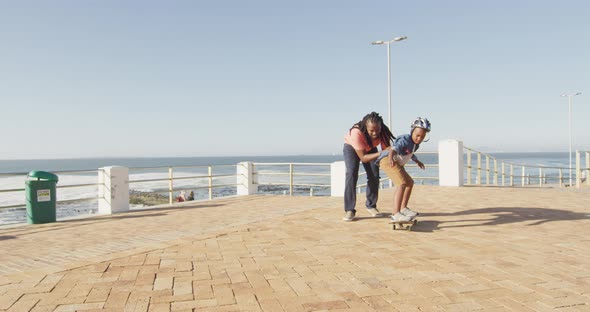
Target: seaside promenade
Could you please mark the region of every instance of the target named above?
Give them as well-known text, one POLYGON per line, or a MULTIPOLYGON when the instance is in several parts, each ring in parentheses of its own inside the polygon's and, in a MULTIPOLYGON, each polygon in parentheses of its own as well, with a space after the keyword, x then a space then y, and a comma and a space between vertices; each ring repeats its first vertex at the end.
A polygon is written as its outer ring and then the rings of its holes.
POLYGON ((410 231, 393 231, 388 219, 393 200, 393 189, 385 189, 380 192, 379 208, 387 214, 379 218, 371 218, 364 208, 364 194, 359 194, 357 220, 343 223, 342 197, 300 197, 257 195, 184 203, 168 207, 45 224, 0 228, 0 311, 394 311, 590 311, 590 189, 415 186, 411 208, 421 212, 418 224, 410 231))

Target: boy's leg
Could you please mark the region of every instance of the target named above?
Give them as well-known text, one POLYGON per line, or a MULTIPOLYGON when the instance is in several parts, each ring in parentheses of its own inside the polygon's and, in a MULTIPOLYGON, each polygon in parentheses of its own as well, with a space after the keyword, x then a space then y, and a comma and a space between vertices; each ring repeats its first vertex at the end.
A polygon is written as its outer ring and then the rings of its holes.
POLYGON ((401 204, 402 209, 403 208, 408 207, 408 203, 411 195, 414 183, 414 182, 410 175, 406 172, 404 167, 402 167, 401 170, 401 174, 403 178, 406 187, 401 204))
POLYGON ((395 191, 394 198, 394 204, 392 216, 400 212, 402 206, 402 202, 404 198, 404 194, 406 193, 406 185, 402 184, 402 185, 397 186, 395 191))
POLYGON ((405 191, 402 198, 401 204, 401 208, 400 213, 412 219, 414 219, 418 214, 417 212, 412 210, 408 208, 408 203, 410 199, 414 184, 413 180, 405 170, 402 166, 400 173, 406 187, 405 191))
POLYGON ((344 144, 343 152, 343 156, 346 170, 345 175, 344 205, 344 211, 351 211, 355 214, 356 196, 356 187, 358 179, 359 164, 360 160, 357 155, 352 146, 344 144))
POLYGON ((396 164, 392 167, 386 157, 380 161, 380 167, 393 182, 395 186, 394 201, 392 216, 394 216, 400 212, 402 202, 405 191, 406 185, 404 181, 402 171, 404 168, 396 164))
POLYGON ((407 186, 401 203, 402 207, 408 207, 408 203, 411 196, 412 191, 413 187, 414 186, 407 186))
MULTIPOLYGON (((379 187, 379 182, 380 178, 379 173, 379 168, 376 162, 377 161, 373 161, 368 163, 363 163, 367 178, 366 195, 366 208, 376 208, 377 206, 379 187)), ((373 148, 369 153, 373 153, 377 152, 377 148, 373 148)))

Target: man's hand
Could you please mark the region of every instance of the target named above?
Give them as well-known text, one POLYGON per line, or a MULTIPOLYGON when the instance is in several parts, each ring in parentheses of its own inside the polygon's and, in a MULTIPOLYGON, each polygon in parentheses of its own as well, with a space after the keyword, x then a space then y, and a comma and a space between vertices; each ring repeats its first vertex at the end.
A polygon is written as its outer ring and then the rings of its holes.
POLYGON ((418 166, 420 168, 424 170, 425 170, 425 166, 420 160, 416 160, 415 162, 418 166))
POLYGON ((395 164, 394 157, 397 154, 395 150, 394 151, 392 147, 389 148, 391 148, 389 153, 388 156, 388 162, 390 166, 390 167, 394 167, 395 164))

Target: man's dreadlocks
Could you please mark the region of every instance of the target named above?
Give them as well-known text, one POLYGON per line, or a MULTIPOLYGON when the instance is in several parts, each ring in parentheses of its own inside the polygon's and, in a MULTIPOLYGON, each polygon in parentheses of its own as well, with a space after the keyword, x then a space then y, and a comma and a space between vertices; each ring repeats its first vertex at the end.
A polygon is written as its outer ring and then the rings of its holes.
POLYGON ((362 120, 353 125, 353 126, 350 130, 354 128, 358 128, 363 134, 369 146, 373 146, 371 138, 367 130, 367 122, 370 122, 381 127, 380 139, 381 143, 386 144, 384 145, 390 146, 395 138, 390 130, 384 123, 382 118, 379 114, 375 112, 371 112, 371 113, 364 116, 362 120))

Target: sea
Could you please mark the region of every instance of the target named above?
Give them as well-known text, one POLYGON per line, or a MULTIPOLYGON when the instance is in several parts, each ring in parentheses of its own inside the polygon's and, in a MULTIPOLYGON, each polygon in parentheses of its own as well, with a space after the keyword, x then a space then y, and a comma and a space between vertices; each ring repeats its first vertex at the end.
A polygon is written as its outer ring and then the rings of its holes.
MULTIPOLYGON (((0 225, 27 223, 25 203, 25 181, 31 178, 27 176, 30 171, 48 171, 58 175, 57 204, 57 220, 96 214, 98 210, 97 187, 97 168, 112 166, 123 166, 129 168, 130 194, 158 194, 168 196, 168 181, 150 181, 167 178, 170 166, 174 171, 174 190, 194 191, 196 200, 208 200, 207 179, 196 180, 190 177, 208 175, 209 166, 213 167, 214 185, 229 185, 225 187, 213 188, 213 198, 236 195, 235 178, 236 164, 247 161, 259 164, 267 163, 272 165, 258 167, 260 174, 258 192, 266 194, 289 194, 288 173, 290 163, 296 164, 294 171, 303 175, 296 176, 294 183, 302 185, 294 187, 293 196, 330 196, 329 163, 343 160, 342 155, 295 155, 291 156, 255 156, 209 157, 112 158, 43 159, 29 160, 0 160, 0 225), (64 187, 81 184, 92 184, 84 187, 64 187), (302 164, 327 164, 324 166, 306 166, 302 164), (272 173, 283 173, 276 176, 272 173)), ((562 168, 564 177, 568 177, 569 153, 565 152, 488 153, 498 160, 498 167, 503 162, 528 167, 526 174, 532 178, 527 179, 528 184, 538 184, 539 174, 538 166, 546 167, 543 178, 545 183, 554 184, 558 183, 558 168, 562 168)), ((416 154, 427 167, 425 171, 413 166, 407 166, 408 173, 413 176, 417 184, 438 184, 438 167, 429 165, 438 164, 438 155, 433 153, 416 154)), ((472 153, 472 167, 477 168, 476 155, 472 153)), ((143 208, 144 205, 131 203, 131 209, 143 208)), ((475 182, 476 169, 472 169, 472 177, 475 182)), ((482 169, 486 166, 485 157, 482 157, 482 169)), ((514 174, 522 174, 519 167, 514 174)), ((493 170, 493 160, 489 163, 493 170)), ((359 183, 365 183, 361 177, 359 183)))

